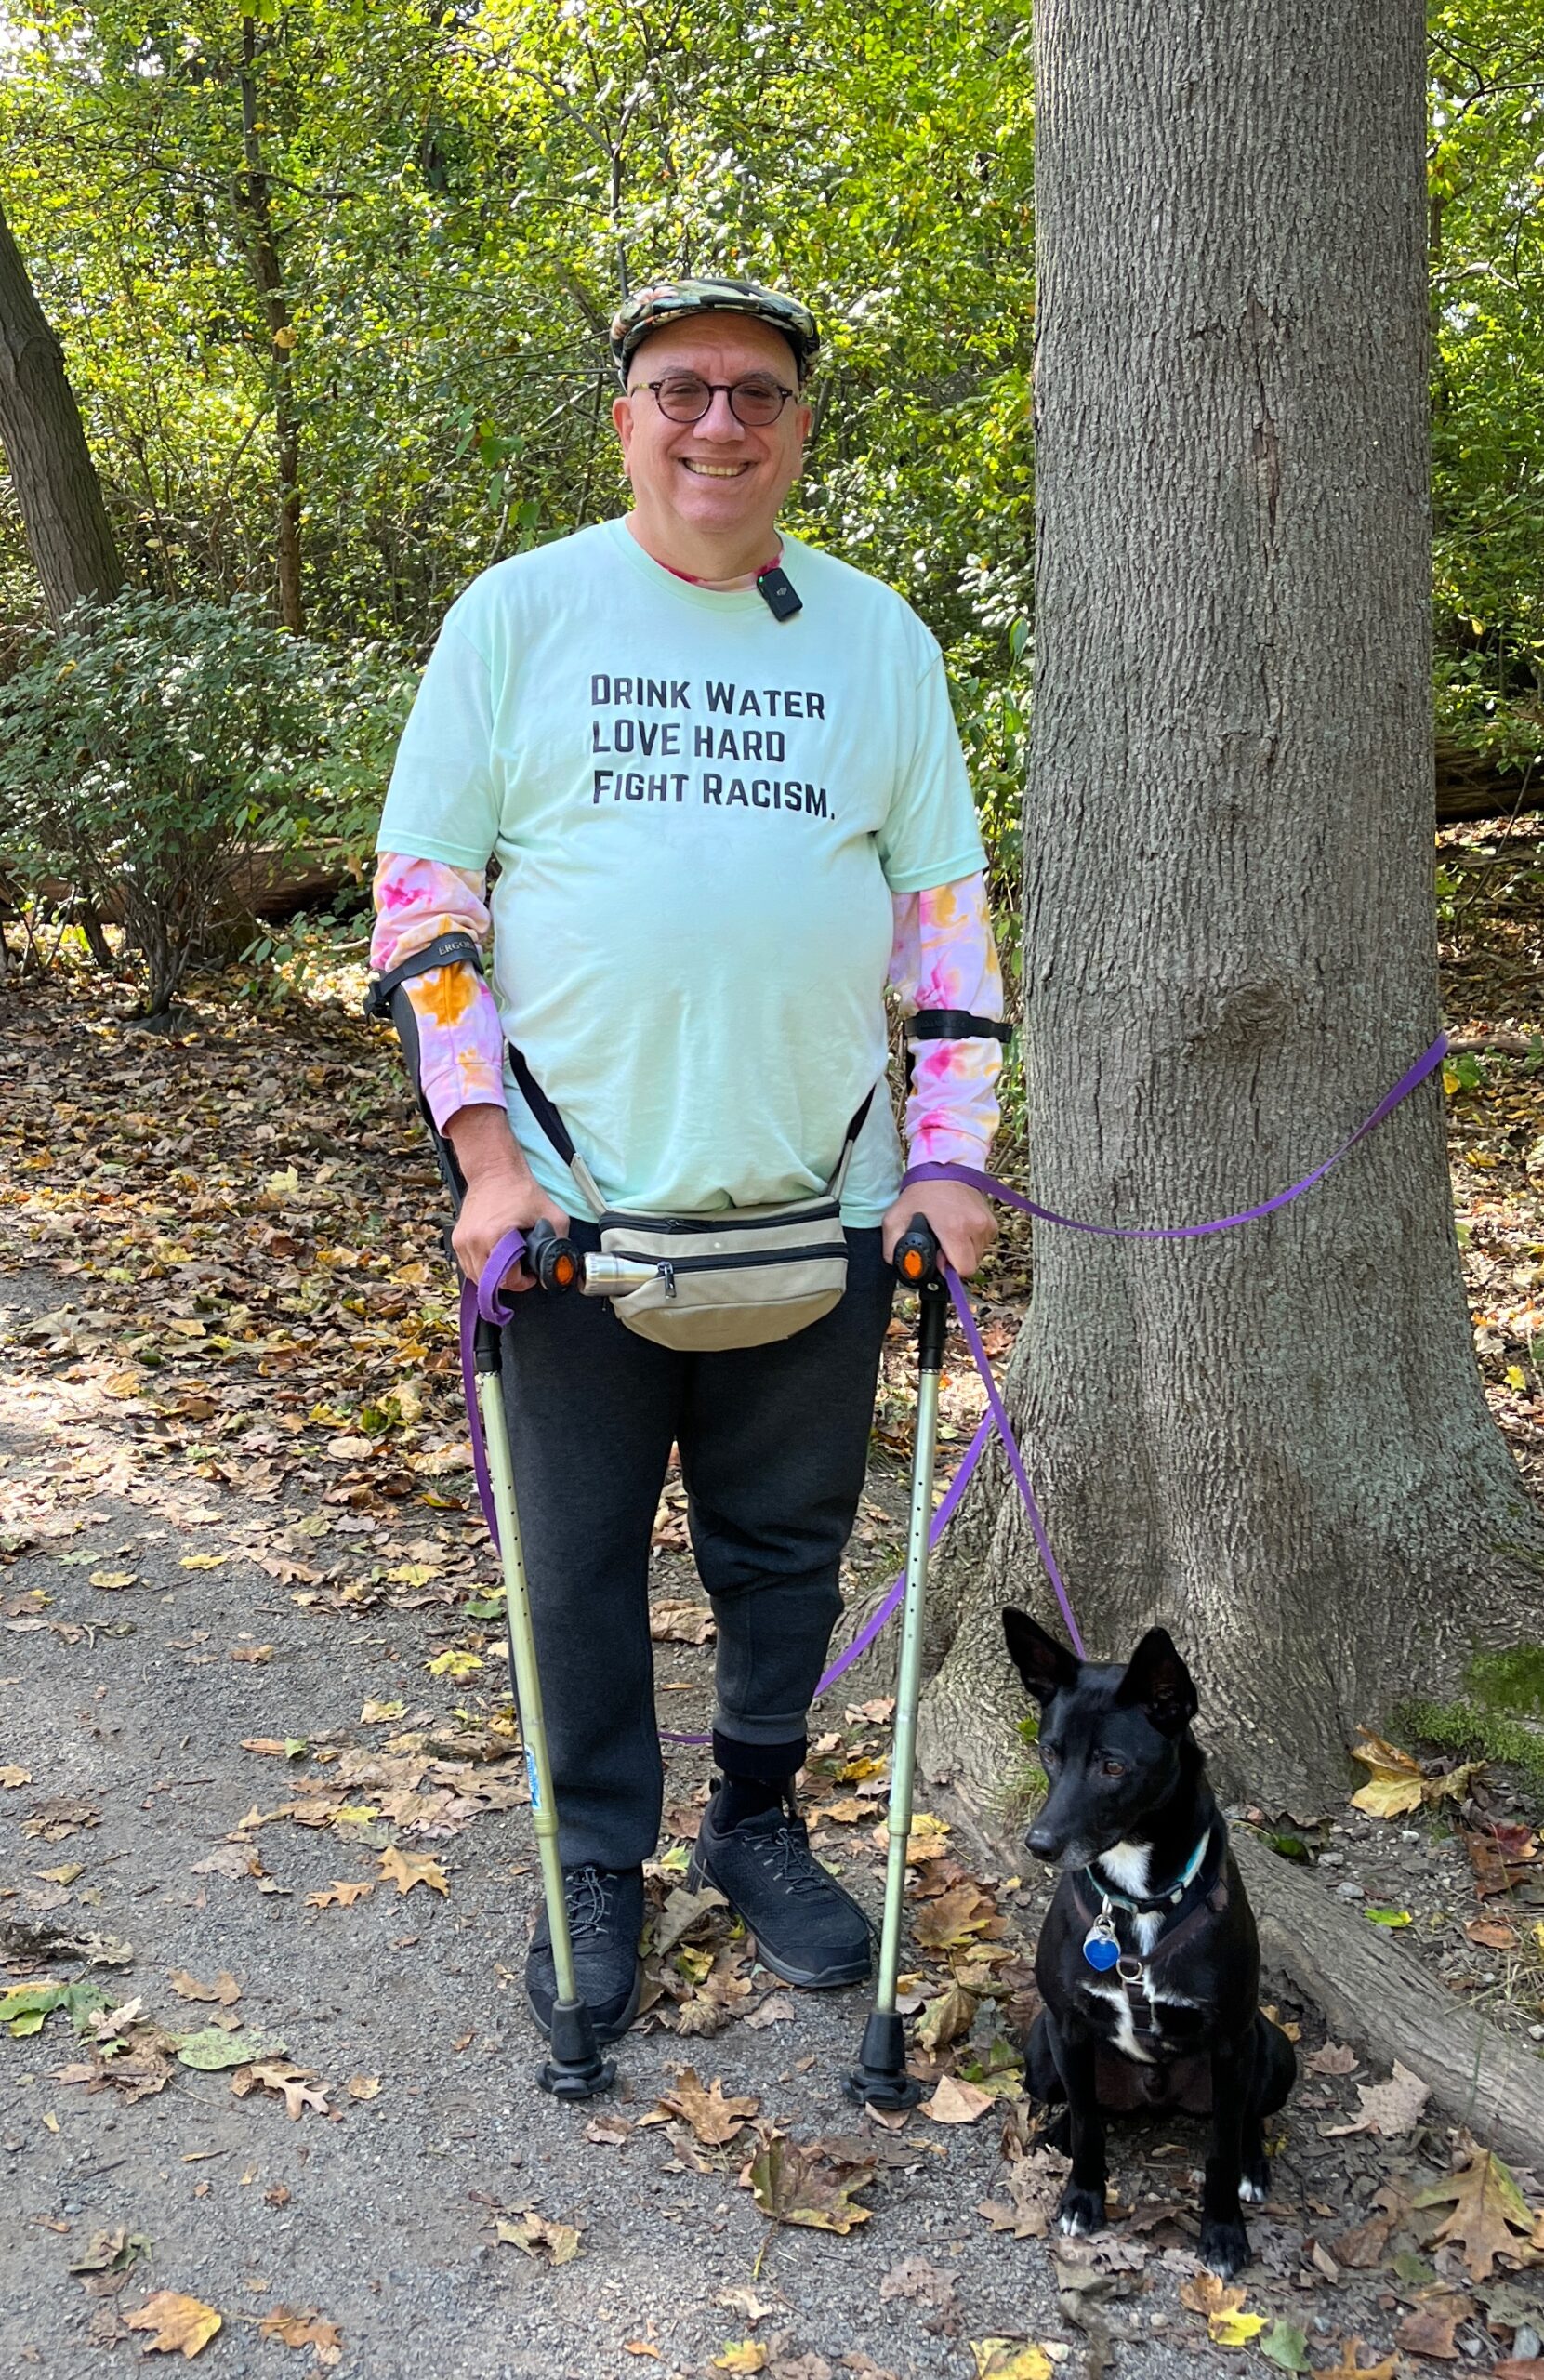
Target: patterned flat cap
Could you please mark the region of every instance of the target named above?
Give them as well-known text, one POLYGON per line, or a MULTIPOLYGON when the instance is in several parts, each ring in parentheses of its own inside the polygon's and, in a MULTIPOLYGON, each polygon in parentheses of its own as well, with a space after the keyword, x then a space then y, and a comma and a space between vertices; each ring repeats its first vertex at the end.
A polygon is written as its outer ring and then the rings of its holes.
POLYGON ((651 333, 674 321, 718 312, 736 313, 765 323, 786 339, 794 352, 801 383, 819 351, 819 333, 812 312, 796 298, 745 280, 706 277, 651 283, 633 293, 613 317, 610 345, 624 386, 633 352, 651 333))

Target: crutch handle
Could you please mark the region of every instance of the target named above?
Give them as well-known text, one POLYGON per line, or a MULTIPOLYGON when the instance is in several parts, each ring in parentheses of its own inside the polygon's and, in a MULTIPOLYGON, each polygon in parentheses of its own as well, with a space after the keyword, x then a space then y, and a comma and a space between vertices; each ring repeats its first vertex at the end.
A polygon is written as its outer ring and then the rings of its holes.
POLYGON ((941 1254, 940 1244, 925 1216, 919 1212, 913 1215, 905 1232, 897 1243, 893 1253, 892 1263, 901 1279, 910 1287, 919 1287, 928 1281, 938 1277, 941 1254))
POLYGON ((543 1218, 536 1221, 527 1235, 525 1263, 543 1289, 567 1291, 578 1286, 582 1274, 582 1258, 572 1241, 543 1218))

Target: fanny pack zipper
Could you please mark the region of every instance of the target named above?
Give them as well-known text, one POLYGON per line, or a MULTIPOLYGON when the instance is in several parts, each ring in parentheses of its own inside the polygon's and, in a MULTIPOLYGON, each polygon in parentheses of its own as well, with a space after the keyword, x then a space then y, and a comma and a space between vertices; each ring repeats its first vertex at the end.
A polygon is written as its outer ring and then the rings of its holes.
MULTIPOLYGON (((657 1217, 608 1213, 600 1216, 600 1230, 634 1229, 653 1235, 677 1234, 688 1236, 726 1232, 778 1229, 786 1225, 826 1222, 839 1217, 839 1205, 834 1201, 791 1214, 775 1214, 759 1219, 705 1216, 700 1218, 657 1217)), ((636 1252, 617 1250, 618 1254, 636 1252)))

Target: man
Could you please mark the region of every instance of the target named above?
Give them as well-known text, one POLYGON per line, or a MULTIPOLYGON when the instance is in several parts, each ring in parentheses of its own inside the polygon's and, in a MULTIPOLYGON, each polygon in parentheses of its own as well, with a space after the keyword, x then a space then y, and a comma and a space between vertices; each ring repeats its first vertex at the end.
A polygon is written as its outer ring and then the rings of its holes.
MULTIPOLYGON (((816 1989, 865 1977, 870 1931, 860 1909, 811 1855, 793 1797, 810 1705, 839 1608, 838 1565, 861 1494, 895 1238, 920 1210, 960 1272, 972 1272, 995 1231, 985 1200, 957 1183, 899 1192, 902 1162, 884 1080, 886 971, 907 1009, 960 1011, 953 1038, 919 1039, 906 1125, 914 1157, 983 1164, 996 1117, 996 1041, 971 1028, 1002 1013, 974 814, 935 641, 891 589, 777 531, 777 513, 802 464, 816 324, 798 301, 740 281, 688 281, 641 290, 616 315, 612 344, 624 389, 613 407, 633 510, 484 572, 449 611, 401 744, 378 840, 375 964, 384 972, 448 930, 487 934, 486 866, 498 857, 495 992, 465 963, 415 980, 425 1093, 468 1183, 454 1247, 473 1278, 504 1232, 545 1220, 596 1247, 566 1169, 504 1062, 516 1048, 614 1208, 678 1216, 810 1197, 834 1174, 851 1120, 878 1083, 841 1189, 849 1286, 833 1311, 774 1344, 688 1355, 635 1336, 601 1301, 525 1296, 504 1339, 506 1405, 549 1731, 576 1970, 602 2041, 625 2030, 638 2009, 642 1863, 655 1848, 663 1796, 646 1607, 651 1530, 672 1446, 679 1443, 695 1556, 718 1621, 715 1794, 701 1824, 696 1870, 723 1890, 777 1975, 816 1989)), ((544 1918, 527 1963, 527 1992, 545 2026, 556 1990, 544 1918)))

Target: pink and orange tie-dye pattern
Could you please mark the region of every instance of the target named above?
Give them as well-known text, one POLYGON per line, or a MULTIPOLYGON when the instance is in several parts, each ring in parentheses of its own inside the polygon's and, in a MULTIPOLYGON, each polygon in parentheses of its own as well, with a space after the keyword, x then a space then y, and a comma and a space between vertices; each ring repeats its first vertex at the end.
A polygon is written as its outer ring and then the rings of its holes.
MULTIPOLYGON (((419 1026, 421 1088, 436 1124, 441 1130, 460 1108, 482 1104, 504 1107, 503 1038, 493 993, 470 966, 460 963, 429 971, 410 982, 407 992, 419 1026)), ((446 932, 466 932, 484 945, 491 928, 483 874, 421 858, 382 853, 373 879, 376 920, 370 956, 372 970, 382 973, 446 932)))
MULTIPOLYGON (((984 877, 980 874, 893 899, 894 932, 889 981, 905 1012, 957 1008, 993 1020, 1003 1016, 1003 986, 989 915, 984 877)), ((911 1041, 913 1074, 905 1112, 905 1134, 911 1164, 952 1162, 984 1167, 999 1116, 996 1089, 1002 1063, 1001 1044, 993 1038, 911 1041)))
MULTIPOLYGON (((952 1007, 996 1019, 1002 1014, 1002 984, 981 874, 893 899, 894 938, 888 979, 905 1011, 952 1007)), ((502 1034, 492 992, 465 964, 430 971, 411 982, 408 993, 419 1025, 421 1087, 440 1129, 464 1105, 504 1105, 502 1034)), ((996 1087, 1001 1065, 1001 1046, 991 1039, 913 1043, 914 1078, 905 1108, 910 1161, 984 1164, 998 1117, 996 1087)), ((386 852, 378 859, 374 886, 376 920, 371 948, 371 968, 382 973, 443 933, 465 931, 484 944, 490 930, 483 873, 386 852)))

